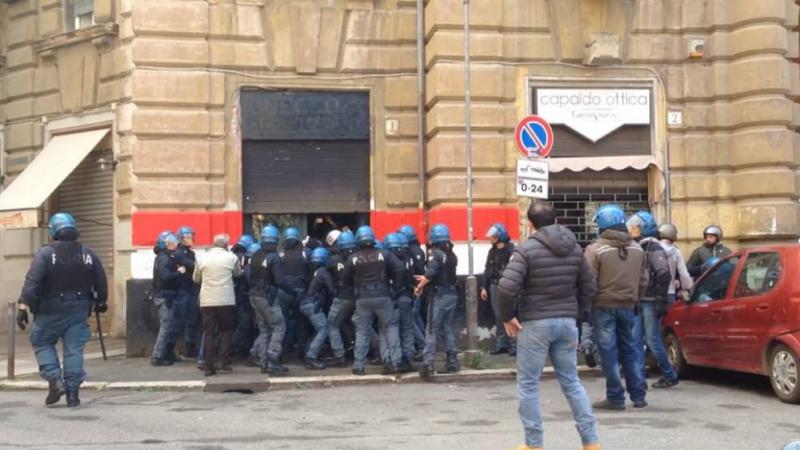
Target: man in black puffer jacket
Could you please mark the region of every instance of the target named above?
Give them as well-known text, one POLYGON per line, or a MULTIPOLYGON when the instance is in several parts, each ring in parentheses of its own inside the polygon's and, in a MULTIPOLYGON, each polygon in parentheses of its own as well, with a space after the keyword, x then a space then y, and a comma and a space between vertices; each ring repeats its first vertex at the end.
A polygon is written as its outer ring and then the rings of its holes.
POLYGON ((528 240, 517 247, 499 282, 500 314, 509 337, 517 337, 517 374, 520 405, 519 409, 525 432, 525 445, 529 448, 543 448, 543 438, 539 400, 539 380, 548 355, 570 406, 585 450, 598 448, 597 424, 587 395, 578 377, 576 351, 578 340, 577 318, 588 313, 598 289, 593 274, 573 233, 568 229, 555 223, 556 215, 552 204, 534 201, 527 213, 533 232, 528 240), (518 316, 514 317, 515 305, 518 316))

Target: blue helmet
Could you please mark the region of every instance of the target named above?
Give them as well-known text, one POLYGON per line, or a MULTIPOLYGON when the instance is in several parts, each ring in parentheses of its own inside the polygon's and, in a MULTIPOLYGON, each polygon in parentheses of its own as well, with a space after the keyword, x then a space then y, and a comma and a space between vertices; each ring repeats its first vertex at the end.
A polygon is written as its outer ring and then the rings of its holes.
POLYGON ((632 215, 626 224, 630 227, 633 226, 638 226, 640 230, 642 237, 657 237, 658 233, 658 226, 656 221, 650 212, 644 211, 640 211, 632 215))
POLYGON ((283 241, 292 241, 301 242, 301 236, 300 232, 297 228, 293 227, 289 227, 284 230, 283 235, 283 241))
POLYGON ((273 225, 267 225, 262 228, 260 237, 262 243, 270 243, 277 244, 280 239, 280 233, 277 227, 273 225))
POLYGON ((503 224, 499 223, 494 223, 487 232, 486 237, 489 238, 496 238, 502 242, 508 242, 510 238, 507 230, 503 224))
POLYGON ((49 230, 49 234, 52 239, 56 239, 59 232, 68 229, 72 229, 77 231, 77 225, 73 216, 68 213, 60 212, 55 214, 50 218, 48 226, 49 230))
POLYGON ((196 234, 194 230, 194 229, 189 226, 181 226, 177 231, 177 237, 181 239, 186 236, 190 235, 194 236, 196 234))
POLYGON ((402 243, 399 236, 399 233, 389 233, 385 238, 383 243, 386 248, 391 249, 399 249, 403 248, 402 243))
POLYGON ((312 263, 316 263, 325 266, 327 263, 330 255, 327 249, 323 247, 317 247, 311 252, 310 260, 312 263))
POLYGON ((715 266, 720 260, 720 258, 718 257, 711 257, 702 264, 701 269, 704 274, 706 272, 715 266))
POLYGON ((341 233, 337 239, 336 244, 337 248, 341 250, 352 249, 356 247, 357 245, 355 236, 352 232, 348 230, 341 233))
POLYGON ((404 235, 405 235, 409 242, 413 242, 418 240, 416 233, 413 227, 409 225, 402 225, 399 229, 398 231, 404 235))
POLYGON ((374 232, 372 228, 367 225, 363 225, 358 228, 356 232, 355 237, 358 245, 363 246, 371 245, 375 245, 376 241, 374 232))
POLYGON ((170 230, 165 230, 160 233, 157 238, 156 243, 156 249, 163 250, 167 249, 168 243, 172 243, 177 245, 179 241, 178 237, 170 230))
POLYGON ((260 244, 257 242, 255 242, 248 246, 245 254, 249 257, 253 256, 256 252, 260 250, 260 244))
POLYGON ((429 240, 431 244, 449 242, 451 238, 449 230, 447 226, 443 224, 435 224, 431 229, 429 235, 429 240))
POLYGON ((624 225, 626 222, 626 217, 622 208, 617 205, 610 204, 602 206, 598 209, 594 219, 598 226, 600 232, 617 225, 624 225))
POLYGON ((243 234, 238 241, 237 244, 238 245, 246 249, 250 247, 252 244, 256 243, 256 241, 254 237, 248 234, 243 234))
POLYGON ((394 234, 396 235, 399 241, 400 247, 401 248, 405 249, 409 248, 409 240, 406 236, 406 235, 400 232, 394 234))

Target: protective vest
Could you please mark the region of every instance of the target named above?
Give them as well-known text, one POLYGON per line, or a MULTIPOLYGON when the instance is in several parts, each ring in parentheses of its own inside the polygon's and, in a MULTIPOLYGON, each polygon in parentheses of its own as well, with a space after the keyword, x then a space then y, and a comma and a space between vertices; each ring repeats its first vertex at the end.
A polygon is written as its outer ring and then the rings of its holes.
POLYGON ((439 248, 433 248, 431 251, 431 256, 437 259, 440 265, 440 267, 436 275, 432 281, 434 286, 437 288, 454 289, 457 281, 456 271, 457 261, 452 252, 446 252, 439 248))
POLYGON ((382 250, 371 248, 367 248, 358 251, 349 257, 353 268, 353 283, 357 298, 372 298, 389 296, 389 288, 387 276, 387 267, 386 256, 382 250))
POLYGON ((77 241, 71 242, 56 242, 51 245, 53 251, 43 287, 44 300, 59 299, 63 301, 92 300, 93 293, 94 269, 93 256, 77 241))

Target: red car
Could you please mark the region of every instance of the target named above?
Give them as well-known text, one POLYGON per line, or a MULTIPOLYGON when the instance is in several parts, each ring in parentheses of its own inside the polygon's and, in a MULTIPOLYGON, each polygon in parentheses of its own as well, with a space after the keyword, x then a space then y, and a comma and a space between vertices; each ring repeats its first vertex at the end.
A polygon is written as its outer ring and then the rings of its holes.
POLYGON ((703 366, 745 372, 769 376, 774 393, 784 402, 800 404, 800 245, 753 248, 742 250, 718 262, 699 279, 688 300, 677 301, 662 319, 665 347, 679 376, 685 375, 692 366, 703 366))

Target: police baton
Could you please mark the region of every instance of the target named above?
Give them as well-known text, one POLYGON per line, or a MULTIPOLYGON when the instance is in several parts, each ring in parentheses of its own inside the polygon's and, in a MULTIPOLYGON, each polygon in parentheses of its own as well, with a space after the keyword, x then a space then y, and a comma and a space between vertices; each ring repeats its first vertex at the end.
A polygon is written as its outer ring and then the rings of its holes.
POLYGON ((95 314, 97 331, 101 348, 103 359, 105 362, 107 359, 106 349, 103 338, 102 330, 101 326, 100 313, 96 311, 95 314))

